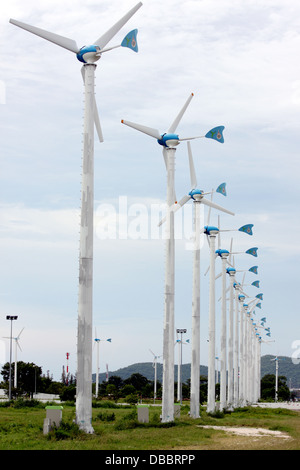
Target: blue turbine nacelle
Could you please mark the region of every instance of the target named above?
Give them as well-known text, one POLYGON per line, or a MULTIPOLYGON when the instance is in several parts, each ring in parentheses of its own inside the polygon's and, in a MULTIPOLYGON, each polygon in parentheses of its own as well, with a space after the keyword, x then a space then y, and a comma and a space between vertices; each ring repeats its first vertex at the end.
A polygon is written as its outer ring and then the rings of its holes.
POLYGON ((236 273, 236 269, 234 268, 227 268, 226 270, 227 274, 232 275, 234 275, 236 273))
POLYGON ((198 197, 197 199, 194 197, 195 195, 202 196, 204 193, 204 191, 197 189, 193 189, 193 190, 189 192, 189 197, 190 195, 192 199, 195 200, 200 199, 198 197))
POLYGON ((100 53, 101 51, 99 46, 92 45, 88 46, 83 46, 77 54, 77 58, 80 62, 85 63, 92 63, 100 59, 101 54, 100 53))
POLYGON ((176 134, 170 134, 166 133, 161 136, 161 139, 158 139, 157 142, 161 145, 165 147, 170 148, 176 146, 180 143, 179 140, 179 136, 176 134))
POLYGON ((205 226, 204 229, 205 229, 204 232, 205 234, 209 235, 213 234, 211 235, 217 235, 219 233, 219 229, 217 227, 213 226, 205 226))
POLYGON ((229 256, 229 251, 227 250, 221 249, 217 249, 215 252, 218 256, 222 257, 222 255, 226 254, 226 255, 228 254, 229 256))

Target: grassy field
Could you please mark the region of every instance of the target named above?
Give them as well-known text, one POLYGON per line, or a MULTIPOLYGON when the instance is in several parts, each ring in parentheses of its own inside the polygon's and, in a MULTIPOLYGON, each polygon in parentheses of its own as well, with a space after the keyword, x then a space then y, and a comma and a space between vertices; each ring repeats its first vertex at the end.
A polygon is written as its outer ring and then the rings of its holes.
POLYGON ((218 450, 300 450, 300 412, 285 409, 243 408, 234 412, 209 416, 201 409, 201 418, 194 420, 188 416, 189 406, 182 406, 180 418, 169 424, 161 424, 159 416, 161 411, 159 407, 150 406, 149 410, 150 422, 146 424, 138 423, 135 407, 116 407, 112 404, 105 404, 111 407, 102 407, 102 402, 101 407, 93 408, 93 425, 95 433, 91 435, 87 435, 79 431, 77 427, 73 422, 75 417, 75 406, 63 404, 63 418, 62 425, 45 436, 43 432, 43 421, 46 416, 45 405, 40 405, 36 407, 0 407, 0 450, 124 450, 128 451, 141 450, 170 450, 177 451, 218 450), (266 436, 254 437, 234 435, 225 431, 205 428, 210 425, 220 426, 261 428, 281 431, 290 437, 288 438, 273 436, 266 436))

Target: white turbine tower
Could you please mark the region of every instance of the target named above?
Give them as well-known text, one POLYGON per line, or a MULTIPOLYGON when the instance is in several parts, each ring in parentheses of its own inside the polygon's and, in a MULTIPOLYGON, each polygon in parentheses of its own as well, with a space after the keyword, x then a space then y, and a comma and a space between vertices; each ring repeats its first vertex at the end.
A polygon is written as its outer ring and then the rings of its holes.
POLYGON ((107 340, 102 340, 99 338, 97 336, 96 327, 95 330, 95 336, 94 340, 97 346, 97 352, 96 371, 96 382, 95 391, 95 395, 96 399, 98 397, 99 379, 99 346, 101 341, 106 341, 111 342, 111 338, 105 339, 107 340))
POLYGON ((220 386, 220 409, 223 410, 227 407, 227 403, 231 407, 233 403, 233 334, 234 327, 233 310, 233 305, 234 291, 233 287, 234 277, 236 271, 232 268, 227 268, 227 264, 231 265, 232 245, 232 239, 231 244, 230 251, 225 250, 220 248, 221 244, 221 239, 220 232, 240 231, 249 235, 253 235, 252 228, 254 224, 248 224, 236 229, 231 229, 225 230, 220 228, 220 220, 218 220, 218 226, 219 230, 218 239, 218 250, 216 250, 216 255, 220 257, 222 261, 222 270, 220 275, 222 276, 222 304, 221 327, 221 363, 220 386), (229 310, 228 335, 227 334, 226 284, 226 274, 229 274, 230 280, 229 291, 230 289, 229 310), (228 338, 228 351, 227 348, 227 336, 228 338), (227 371, 227 362, 228 364, 228 374, 227 371))
MULTIPOLYGON (((82 175, 81 227, 80 236, 79 275, 78 318, 77 353, 76 422, 82 430, 88 433, 94 432, 91 422, 92 416, 92 298, 93 276, 93 222, 94 188, 94 123, 101 143, 103 138, 95 100, 94 91, 96 62, 101 58, 101 54, 118 46, 104 48, 142 5, 141 1, 91 45, 79 48, 74 40, 15 20, 10 19, 11 23, 76 54, 78 60, 84 64, 82 72, 85 88, 84 133, 82 175)), ((137 52, 136 29, 125 37, 120 46, 130 48, 137 52)))
MULTIPOLYGON (((17 388, 17 348, 19 348, 21 352, 22 350, 19 343, 20 336, 24 329, 24 327, 19 333, 17 337, 12 337, 11 339, 15 341, 15 350, 14 357, 15 355, 14 368, 14 388, 17 388)), ((2 337, 5 338, 10 339, 10 337, 2 337)))
POLYGON ((155 355, 149 348, 149 350, 154 357, 153 360, 153 365, 152 363, 154 370, 154 404, 155 402, 155 401, 157 393, 157 360, 162 356, 159 356, 155 355))
MULTIPOLYGON (((190 404, 190 416, 194 418, 199 418, 200 403, 199 399, 200 375, 200 235, 204 232, 205 228, 201 226, 200 209, 200 205, 203 204, 207 206, 221 211, 233 215, 233 213, 208 199, 204 198, 205 195, 211 194, 215 191, 205 192, 197 188, 197 181, 190 142, 187 142, 188 150, 190 174, 191 186, 189 194, 184 196, 179 202, 173 205, 172 210, 175 212, 183 207, 188 201, 192 200, 194 204, 194 236, 193 259, 193 288, 192 311, 192 338, 191 381, 190 404)), ((216 192, 226 195, 225 183, 223 183, 217 188, 216 192)), ((165 217, 160 223, 164 223, 165 217)))
POLYGON ((224 142, 223 133, 224 126, 220 126, 213 129, 203 136, 180 138, 175 132, 190 102, 194 95, 191 94, 181 110, 169 128, 166 133, 162 134, 156 129, 128 121, 122 120, 122 123, 156 139, 163 149, 163 155, 167 172, 167 192, 166 245, 165 284, 164 332, 163 337, 163 385, 162 408, 162 422, 170 422, 174 420, 174 332, 174 294, 175 284, 174 273, 175 251, 174 222, 174 211, 170 210, 175 201, 174 174, 175 176, 175 155, 177 145, 182 141, 205 137, 214 139, 220 142, 224 142))

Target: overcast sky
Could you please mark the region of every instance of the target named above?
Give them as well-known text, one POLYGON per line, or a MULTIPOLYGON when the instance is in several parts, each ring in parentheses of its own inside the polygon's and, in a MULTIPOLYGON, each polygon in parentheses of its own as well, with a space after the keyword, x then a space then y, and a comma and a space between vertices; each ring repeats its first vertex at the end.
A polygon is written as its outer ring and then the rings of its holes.
MULTIPOLYGON (((100 371, 104 372, 106 362, 112 371, 136 362, 153 361, 149 348, 158 355, 162 354, 164 302, 164 271, 165 247, 162 233, 157 231, 158 212, 166 198, 166 178, 162 149, 154 139, 121 124, 122 118, 166 131, 192 91, 194 96, 177 130, 181 137, 204 135, 215 126, 224 124, 224 145, 207 138, 191 141, 199 188, 208 191, 226 181, 228 196, 214 195, 214 201, 235 212, 235 216, 221 215, 222 228, 235 229, 246 223, 254 224, 252 237, 238 232, 222 234, 222 247, 229 249, 231 235, 237 252, 258 246, 258 259, 245 254, 235 256, 236 268, 242 270, 258 264, 258 276, 247 272, 245 284, 260 280, 260 288, 244 287, 250 297, 263 292, 262 310, 254 310, 257 320, 265 316, 271 331, 271 343, 262 345, 262 354, 295 356, 300 345, 299 310, 295 293, 299 287, 299 195, 300 65, 296 55, 300 48, 300 3, 296 0, 214 0, 166 1, 144 0, 140 9, 108 45, 118 45, 130 29, 138 29, 139 54, 123 48, 103 54, 96 71, 96 97, 104 138, 104 143, 95 142, 94 326, 100 339, 100 371)), ((83 89, 80 64, 74 54, 10 24, 8 19, 13 18, 74 39, 79 47, 92 43, 138 2, 125 0, 96 1, 12 0, 2 6, 0 35, 1 47, 0 97, 1 186, 0 193, 1 272, 0 277, 0 337, 10 335, 6 315, 19 315, 13 326, 13 337, 23 328, 17 360, 36 363, 59 380, 66 361, 66 352, 70 352, 69 371, 76 372, 79 227, 82 145, 83 89)), ((192 203, 176 216, 176 265, 175 328, 187 328, 186 339, 191 338, 192 252, 189 248, 192 225, 192 203)), ((208 364, 208 276, 203 276, 209 261, 208 243, 203 239, 201 290, 201 364, 208 364)), ((176 192, 178 200, 190 190, 187 146, 181 142, 176 151, 176 192)), ((9 341, 0 340, 0 363, 9 360, 9 341)), ((190 362, 191 345, 184 345, 183 363, 190 362)), ((219 335, 221 305, 217 302, 217 331, 219 335)), ((221 281, 216 280, 216 298, 221 294, 221 281)), ((218 212, 211 213, 211 223, 216 224, 218 212)), ((216 273, 222 264, 216 259, 216 273)))

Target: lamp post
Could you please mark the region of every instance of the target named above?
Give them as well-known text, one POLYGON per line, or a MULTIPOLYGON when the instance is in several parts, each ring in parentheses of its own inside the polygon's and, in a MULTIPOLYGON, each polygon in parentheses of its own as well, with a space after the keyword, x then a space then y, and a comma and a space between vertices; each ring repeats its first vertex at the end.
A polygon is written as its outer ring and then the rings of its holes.
POLYGON ((188 331, 185 329, 176 329, 176 333, 181 335, 181 339, 178 341, 180 344, 180 359, 178 362, 178 391, 177 395, 178 399, 180 402, 181 405, 182 403, 182 371, 181 373, 182 367, 182 334, 184 334, 188 331))
MULTIPOLYGON (((95 331, 95 338, 94 340, 97 345, 97 358, 96 373, 96 377, 95 394, 95 398, 98 398, 99 380, 99 345, 100 341, 104 341, 97 337, 96 329, 95 331)), ((111 343, 111 338, 109 338, 105 340, 111 343)))
POLYGON ((18 316, 7 315, 6 318, 6 319, 11 321, 11 325, 10 342, 10 354, 9 371, 9 400, 11 400, 11 387, 12 389, 11 382, 11 371, 12 353, 12 324, 13 320, 17 320, 18 318, 18 316))

